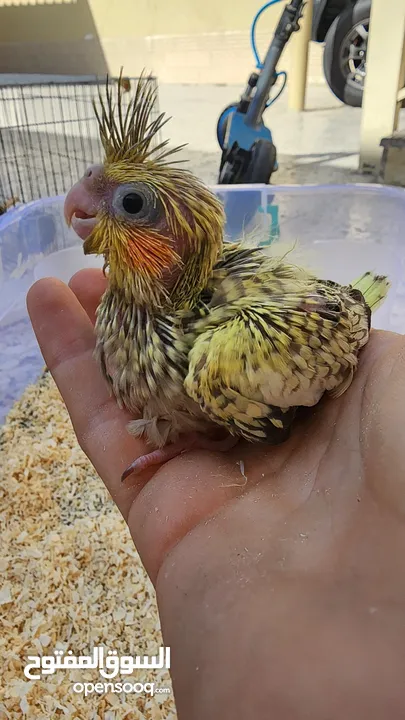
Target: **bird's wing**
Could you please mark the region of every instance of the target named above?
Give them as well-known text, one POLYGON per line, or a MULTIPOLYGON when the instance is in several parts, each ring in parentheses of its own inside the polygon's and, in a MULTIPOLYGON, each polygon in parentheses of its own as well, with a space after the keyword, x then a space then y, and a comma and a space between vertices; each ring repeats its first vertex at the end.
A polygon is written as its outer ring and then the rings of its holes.
POLYGON ((251 441, 271 441, 277 433, 285 431, 291 424, 296 406, 314 406, 326 390, 339 396, 350 384, 357 361, 357 350, 366 342, 368 335, 368 320, 362 302, 327 285, 308 288, 308 293, 287 293, 257 298, 244 297, 232 303, 214 308, 204 320, 199 321, 201 334, 196 333, 189 357, 189 368, 185 383, 186 391, 214 421, 226 427, 233 434, 241 435, 251 441))

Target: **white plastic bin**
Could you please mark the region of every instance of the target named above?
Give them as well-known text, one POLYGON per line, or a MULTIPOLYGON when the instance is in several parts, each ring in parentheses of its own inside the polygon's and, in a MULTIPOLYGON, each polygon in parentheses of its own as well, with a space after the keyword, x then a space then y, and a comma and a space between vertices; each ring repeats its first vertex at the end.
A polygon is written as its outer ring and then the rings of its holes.
MULTIPOLYGON (((401 189, 371 185, 346 185, 342 186, 219 186, 214 189, 224 201, 227 217, 227 237, 233 240, 245 234, 249 242, 259 243, 276 254, 290 252, 289 259, 312 269, 325 278, 347 283, 368 270, 388 274, 392 282, 392 288, 384 305, 374 316, 373 326, 405 333, 405 193, 401 189)), ((52 273, 66 281, 79 267, 102 266, 102 259, 93 257, 89 258, 74 250, 55 254, 68 248, 80 248, 81 241, 65 224, 63 216, 63 197, 37 201, 10 211, 0 218, 0 422, 27 384, 35 380, 42 368, 43 361, 30 325, 25 305, 26 292, 36 278, 52 273), (68 268, 67 255, 72 263, 68 268)))

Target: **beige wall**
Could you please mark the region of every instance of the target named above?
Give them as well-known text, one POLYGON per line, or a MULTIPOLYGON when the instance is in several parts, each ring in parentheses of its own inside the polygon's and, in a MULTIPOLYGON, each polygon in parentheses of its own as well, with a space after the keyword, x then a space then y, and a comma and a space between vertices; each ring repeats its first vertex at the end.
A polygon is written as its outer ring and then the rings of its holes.
MULTIPOLYGON (((79 74, 104 74, 107 70, 115 75, 123 64, 127 75, 137 75, 143 67, 153 71, 161 82, 210 83, 243 83, 253 64, 249 38, 250 23, 255 12, 260 6, 260 0, 132 0, 67 0, 61 2, 43 2, 14 0, 12 5, 6 0, 0 0, 0 67, 2 72, 33 72, 79 74)), ((279 17, 282 3, 266 11, 260 22, 258 37, 259 46, 263 54, 279 17)), ((322 81, 321 57, 322 49, 312 44, 309 74, 311 81, 322 81)), ((281 64, 286 70, 289 66, 288 47, 281 64)))

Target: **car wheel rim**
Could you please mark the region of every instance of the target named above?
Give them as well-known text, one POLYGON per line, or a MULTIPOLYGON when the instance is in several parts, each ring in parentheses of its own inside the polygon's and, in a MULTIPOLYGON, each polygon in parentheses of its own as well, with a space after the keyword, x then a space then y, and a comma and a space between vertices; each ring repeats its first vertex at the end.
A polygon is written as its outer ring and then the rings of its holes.
POLYGON ((353 87, 363 90, 366 73, 366 66, 367 46, 369 30, 369 20, 365 20, 352 28, 342 42, 340 54, 340 66, 343 74, 346 78, 347 83, 353 87))

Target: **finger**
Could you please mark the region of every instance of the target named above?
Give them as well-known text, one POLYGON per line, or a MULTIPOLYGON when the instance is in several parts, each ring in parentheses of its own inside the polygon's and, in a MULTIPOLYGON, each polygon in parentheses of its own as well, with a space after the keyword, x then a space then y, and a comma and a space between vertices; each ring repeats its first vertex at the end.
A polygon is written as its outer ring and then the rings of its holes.
POLYGON ((131 437, 125 428, 130 416, 119 409, 115 400, 111 395, 93 357, 94 343, 94 331, 86 313, 73 293, 68 287, 56 279, 48 278, 34 284, 28 294, 27 303, 30 318, 46 363, 53 376, 65 402, 80 444, 102 478, 125 518, 133 499, 148 477, 141 477, 130 487, 121 484, 120 477, 122 472, 134 458, 146 451, 142 442, 131 437))
POLYGON ((85 310, 94 326, 96 318, 96 311, 102 296, 107 286, 107 280, 100 269, 87 269, 81 270, 74 275, 69 282, 69 286, 78 299, 80 303, 85 310))

